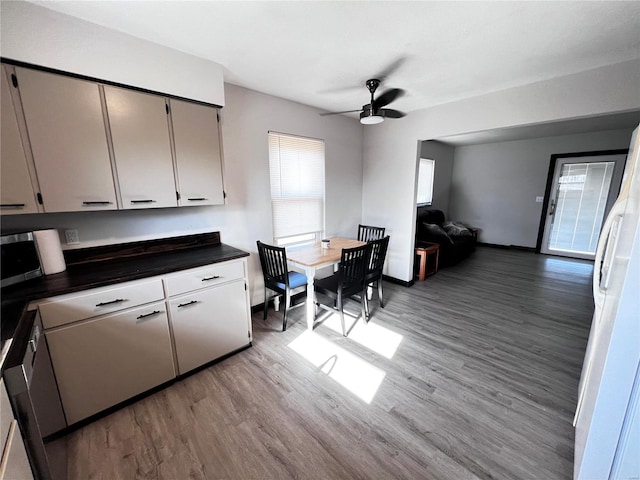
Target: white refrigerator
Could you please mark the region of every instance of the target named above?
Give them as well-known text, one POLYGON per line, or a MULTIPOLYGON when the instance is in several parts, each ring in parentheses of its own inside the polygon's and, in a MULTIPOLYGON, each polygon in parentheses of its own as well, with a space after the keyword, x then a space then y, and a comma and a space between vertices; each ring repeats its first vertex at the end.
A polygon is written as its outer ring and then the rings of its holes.
POLYGON ((578 401, 574 422, 575 432, 574 480, 640 479, 640 160, 640 125, 633 133, 620 193, 604 224, 596 253, 593 285, 595 309, 580 381, 578 401))

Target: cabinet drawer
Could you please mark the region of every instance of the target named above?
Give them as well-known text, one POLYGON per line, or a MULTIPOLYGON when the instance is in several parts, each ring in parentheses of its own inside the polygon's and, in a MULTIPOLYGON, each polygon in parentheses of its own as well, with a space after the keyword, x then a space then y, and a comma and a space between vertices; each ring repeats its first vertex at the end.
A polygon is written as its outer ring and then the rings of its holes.
POLYGON ((233 280, 244 278, 244 265, 242 260, 237 261, 223 262, 193 269, 183 272, 165 277, 165 285, 167 292, 167 296, 172 296, 226 282, 233 280))
POLYGON ((47 329, 71 323, 77 321, 113 312, 163 299, 164 295, 161 279, 157 278, 151 281, 126 283, 115 286, 111 286, 88 290, 77 294, 71 294, 53 298, 38 305, 41 315, 44 328, 47 329))

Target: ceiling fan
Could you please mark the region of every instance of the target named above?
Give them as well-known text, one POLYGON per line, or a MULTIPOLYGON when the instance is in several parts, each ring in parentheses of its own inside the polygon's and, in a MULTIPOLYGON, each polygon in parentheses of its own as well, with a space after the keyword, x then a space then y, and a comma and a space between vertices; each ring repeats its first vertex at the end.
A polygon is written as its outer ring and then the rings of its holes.
POLYGON ((387 108, 383 108, 404 94, 404 90, 395 88, 387 90, 374 99, 374 94, 382 81, 374 78, 366 81, 365 84, 371 94, 371 103, 363 105, 361 109, 355 110, 335 112, 321 113, 322 116, 349 113, 360 112, 360 123, 365 124, 375 124, 383 122, 385 118, 403 118, 406 114, 397 110, 387 108))

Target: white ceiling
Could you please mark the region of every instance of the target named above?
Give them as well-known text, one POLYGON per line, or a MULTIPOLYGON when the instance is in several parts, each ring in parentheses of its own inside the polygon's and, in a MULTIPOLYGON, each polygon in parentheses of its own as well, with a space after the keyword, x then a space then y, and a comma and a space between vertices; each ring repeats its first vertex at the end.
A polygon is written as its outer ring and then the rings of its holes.
POLYGON ((223 67, 226 82, 330 111, 357 109, 369 102, 369 94, 364 85, 365 80, 392 69, 381 88, 404 88, 407 95, 393 103, 392 107, 406 112, 629 60, 640 57, 640 2, 597 1, 593 2, 507 2, 297 1, 293 2, 191 1, 33 1, 39 5, 218 63, 223 67))

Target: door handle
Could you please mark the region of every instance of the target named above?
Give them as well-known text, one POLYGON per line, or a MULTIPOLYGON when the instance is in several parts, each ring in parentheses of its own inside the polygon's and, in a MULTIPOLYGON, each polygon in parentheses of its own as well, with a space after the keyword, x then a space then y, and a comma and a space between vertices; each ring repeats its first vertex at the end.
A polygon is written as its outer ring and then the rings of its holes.
POLYGON ((550 201, 549 212, 549 216, 553 216, 555 213, 556 206, 556 202, 555 199, 552 198, 550 201))

